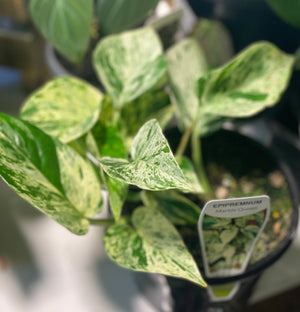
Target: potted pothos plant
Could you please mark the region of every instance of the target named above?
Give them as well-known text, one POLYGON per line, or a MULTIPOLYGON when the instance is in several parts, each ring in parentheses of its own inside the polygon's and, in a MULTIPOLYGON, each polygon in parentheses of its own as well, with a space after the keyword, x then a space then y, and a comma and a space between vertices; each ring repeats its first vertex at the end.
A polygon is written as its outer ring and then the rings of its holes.
POLYGON ((202 287, 206 286, 193 255, 184 242, 178 225, 189 224, 195 227, 201 208, 195 203, 213 198, 216 194, 208 181, 202 159, 201 143, 203 137, 219 130, 225 121, 252 116, 266 108, 276 104, 287 87, 294 63, 294 56, 284 53, 268 42, 259 42, 250 46, 224 65, 208 71, 205 55, 194 38, 186 38, 164 52, 159 38, 152 28, 146 27, 109 36, 99 41, 93 53, 93 62, 96 71, 105 89, 104 93, 83 80, 73 77, 60 77, 51 80, 27 98, 17 118, 0 113, 0 173, 3 179, 22 197, 76 235, 85 235, 91 225, 105 226, 104 247, 109 257, 118 264, 128 269, 162 274, 185 279, 202 287), (102 190, 108 193, 111 217, 100 219, 94 217, 103 209, 102 190), (177 150, 172 150, 163 130, 175 125, 180 134, 168 136, 169 140, 176 141, 177 150), (190 145, 190 156, 185 152, 190 145))

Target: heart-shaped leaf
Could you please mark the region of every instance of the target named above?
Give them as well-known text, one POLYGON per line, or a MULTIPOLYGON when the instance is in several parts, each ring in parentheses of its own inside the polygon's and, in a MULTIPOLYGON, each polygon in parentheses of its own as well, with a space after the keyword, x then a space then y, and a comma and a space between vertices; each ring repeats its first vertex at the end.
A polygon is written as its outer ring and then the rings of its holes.
POLYGON ((195 39, 186 39, 181 41, 169 49, 166 54, 167 66, 169 74, 172 99, 177 109, 177 118, 186 129, 190 126, 191 122, 195 120, 199 105, 199 101, 196 90, 196 84, 198 80, 207 70, 207 65, 204 54, 195 39))
POLYGON ((87 49, 89 41, 90 30, 92 22, 93 12, 93 0, 30 0, 30 11, 32 19, 35 24, 45 37, 59 52, 72 62, 79 63, 87 49))
POLYGON ((28 121, 44 131, 48 134, 57 138, 62 142, 66 143, 78 138, 91 129, 96 122, 99 116, 101 106, 101 102, 103 95, 97 89, 85 82, 76 78, 70 77, 60 77, 52 80, 28 98, 22 108, 21 114, 21 118, 28 121))
POLYGON ((91 217, 99 210, 101 202, 101 190, 98 178, 92 166, 70 147, 61 143, 28 123, 0 113, 0 173, 3 179, 21 196, 37 208, 71 231, 76 234, 85 234, 88 230, 89 223, 87 219, 91 217))
POLYGON ((111 259, 120 265, 124 267, 132 270, 163 274, 186 279, 202 286, 207 286, 203 279, 192 256, 187 249, 182 240, 179 234, 171 223, 158 210, 142 207, 135 210, 132 217, 133 228, 128 225, 118 224, 111 226, 107 231, 104 238, 104 244, 106 252, 111 259))
POLYGON ((198 84, 200 103, 200 116, 206 114, 227 117, 246 117, 254 115, 264 109, 277 103, 286 87, 291 76, 294 59, 292 55, 285 54, 272 44, 267 42, 260 42, 252 45, 237 56, 232 61, 221 68, 208 72, 204 77, 200 78, 198 84))
POLYGON ((164 74, 166 70, 166 64, 163 55, 162 47, 158 37, 153 29, 148 27, 122 33, 121 34, 108 36, 100 41, 95 50, 93 59, 95 67, 100 79, 113 101, 115 106, 120 107, 136 98, 154 86, 164 74))
POLYGON ((132 144, 131 150, 132 162, 125 159, 108 157, 100 158, 100 162, 105 172, 110 176, 126 183, 135 185, 143 189, 154 190, 164 190, 177 188, 186 191, 193 191, 193 188, 186 180, 170 149, 167 141, 162 132, 161 128, 156 120, 150 120, 141 128, 135 137, 132 144))

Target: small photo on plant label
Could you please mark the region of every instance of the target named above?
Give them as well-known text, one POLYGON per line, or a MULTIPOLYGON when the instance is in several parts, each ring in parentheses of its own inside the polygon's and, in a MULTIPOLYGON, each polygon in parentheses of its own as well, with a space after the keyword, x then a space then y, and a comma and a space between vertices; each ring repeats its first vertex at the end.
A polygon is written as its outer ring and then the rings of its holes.
POLYGON ((202 257, 204 265, 205 275, 208 277, 225 277, 237 275, 243 273, 246 269, 257 241, 267 222, 270 212, 270 201, 269 197, 265 195, 259 196, 220 200, 214 200, 207 202, 202 211, 198 223, 198 228, 201 246, 202 257))

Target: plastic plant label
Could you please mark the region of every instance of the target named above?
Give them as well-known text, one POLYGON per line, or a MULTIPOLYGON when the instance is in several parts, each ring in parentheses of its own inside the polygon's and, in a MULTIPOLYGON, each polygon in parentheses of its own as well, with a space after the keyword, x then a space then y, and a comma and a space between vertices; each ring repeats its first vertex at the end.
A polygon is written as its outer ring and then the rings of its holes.
POLYGON ((198 223, 198 230, 200 239, 202 255, 205 273, 206 277, 225 277, 237 275, 243 273, 246 269, 257 241, 267 222, 270 212, 270 200, 268 196, 263 195, 259 196, 218 200, 213 200, 206 203, 200 215, 198 223))
POLYGON ((236 282, 234 283, 222 284, 218 285, 208 286, 207 290, 208 292, 209 297, 212 302, 224 301, 228 301, 232 299, 238 291, 240 288, 240 282, 236 282))

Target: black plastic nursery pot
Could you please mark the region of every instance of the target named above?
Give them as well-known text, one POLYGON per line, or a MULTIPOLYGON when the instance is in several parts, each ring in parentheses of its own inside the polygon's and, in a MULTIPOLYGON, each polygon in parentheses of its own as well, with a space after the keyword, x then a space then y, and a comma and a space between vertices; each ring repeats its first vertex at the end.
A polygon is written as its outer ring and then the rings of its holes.
MULTIPOLYGON (((220 187, 227 185, 226 198, 244 197, 256 195, 269 195, 271 204, 271 212, 267 223, 255 247, 247 267, 242 273, 231 276, 216 277, 212 278, 205 275, 198 234, 197 227, 182 228, 178 227, 188 248, 193 255, 204 278, 210 286, 225 286, 231 283, 240 283, 239 287, 231 298, 217 301, 212 300, 207 290, 185 281, 179 279, 141 273, 137 273, 136 278, 141 291, 159 311, 183 311, 187 312, 204 311, 240 311, 246 304, 254 285, 263 271, 280 258, 292 241, 298 224, 298 215, 300 180, 300 146, 296 138, 277 124, 260 120, 242 125, 234 129, 220 131, 203 139, 202 144, 203 153, 207 174, 215 194, 217 194, 220 187)), ((172 138, 178 135, 172 135, 169 142, 172 148, 172 138)))

